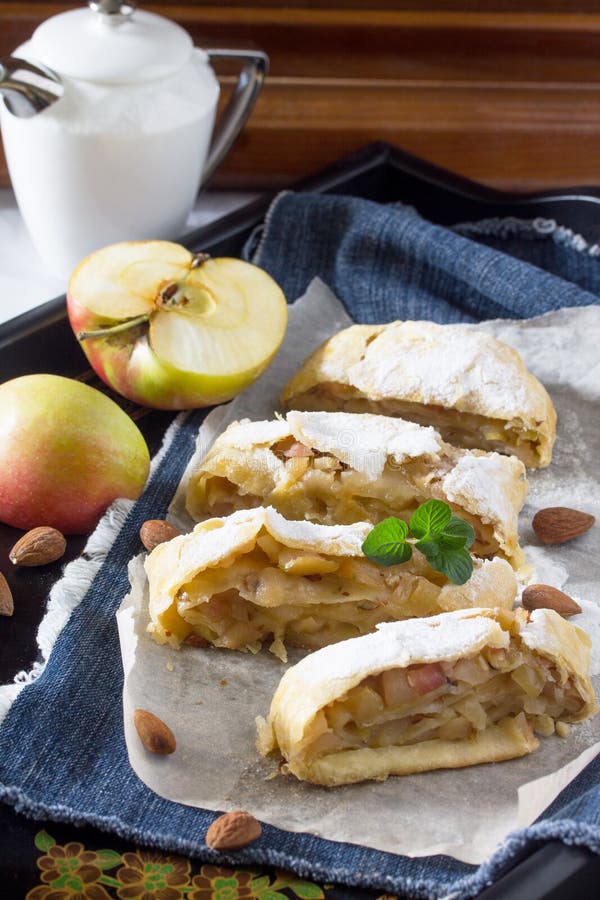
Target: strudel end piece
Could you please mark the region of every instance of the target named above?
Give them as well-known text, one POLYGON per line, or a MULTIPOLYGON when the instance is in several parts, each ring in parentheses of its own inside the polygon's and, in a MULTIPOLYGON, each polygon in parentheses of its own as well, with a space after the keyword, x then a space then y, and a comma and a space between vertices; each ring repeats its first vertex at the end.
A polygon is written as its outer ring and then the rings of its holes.
POLYGON ((178 646, 185 642, 255 652, 269 639, 271 651, 285 660, 287 644, 313 649, 374 630, 379 622, 436 614, 444 610, 478 606, 512 606, 516 593, 516 580, 510 565, 502 559, 474 560, 474 573, 465 585, 457 586, 432 569, 417 551, 406 564, 382 568, 366 560, 360 549, 371 527, 367 523, 333 526, 286 520, 271 508, 262 507, 204 521, 191 532, 155 547, 145 564, 149 587, 150 632, 157 642, 178 646))
POLYGON ((271 505, 288 519, 304 519, 325 524, 364 522, 376 523, 391 515, 408 521, 417 506, 433 497, 449 503, 455 514, 471 523, 477 536, 470 552, 479 557, 502 556, 518 569, 524 564, 524 555, 518 543, 518 515, 527 493, 524 464, 514 456, 460 449, 444 442, 434 429, 396 418, 368 414, 289 411, 285 420, 233 422, 217 440, 188 481, 186 499, 188 513, 197 520, 259 505, 271 505))
POLYGON ((464 325, 444 325, 423 321, 399 321, 384 325, 356 325, 339 332, 319 347, 305 362, 283 391, 282 401, 286 407, 308 410, 330 410, 377 413, 400 417, 435 427, 446 441, 463 447, 497 451, 517 455, 529 468, 549 465, 555 438, 556 414, 547 391, 527 369, 517 351, 488 334, 464 325))
POLYGON ((528 754, 540 745, 536 733, 546 736, 566 730, 564 723, 580 722, 597 711, 589 671, 590 641, 585 633, 549 609, 532 612, 474 609, 446 613, 434 617, 382 625, 376 633, 327 647, 300 661, 284 674, 273 698, 268 720, 258 719, 259 750, 265 755, 275 752, 284 759, 283 771, 300 779, 331 786, 443 768, 453 768, 508 759, 528 754))

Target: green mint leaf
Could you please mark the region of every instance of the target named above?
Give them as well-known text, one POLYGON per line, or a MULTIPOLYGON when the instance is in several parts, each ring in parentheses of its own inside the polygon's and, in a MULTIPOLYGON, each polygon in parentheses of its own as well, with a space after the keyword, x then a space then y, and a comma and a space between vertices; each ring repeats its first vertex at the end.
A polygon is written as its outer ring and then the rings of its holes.
POLYGON ((473 562, 467 548, 457 548, 445 546, 445 539, 443 535, 431 539, 420 541, 415 545, 423 554, 433 569, 445 575, 452 582, 459 585, 469 580, 473 570, 473 562))
POLYGON ((424 540, 434 542, 442 551, 449 551, 462 549, 466 549, 465 538, 462 534, 457 534, 455 535, 445 532, 435 535, 430 535, 424 540))
POLYGON ((473 527, 466 521, 454 515, 452 515, 450 520, 444 529, 443 534, 445 538, 452 538, 458 540, 462 540, 462 544, 457 545, 467 548, 470 548, 474 541, 476 536, 473 527))
POLYGON ((362 546, 362 551, 367 559, 381 566, 390 566, 400 564, 409 560, 412 554, 412 548, 406 542, 408 527, 404 521, 394 517, 389 517, 379 523, 371 530, 362 546))
POLYGON ((441 571, 435 564, 438 559, 440 559, 443 554, 443 549, 437 537, 432 537, 418 541, 415 545, 415 548, 421 552, 426 558, 430 565, 438 571, 441 571))
POLYGON ((414 537, 421 539, 433 534, 438 534, 445 530, 452 517, 451 507, 445 502, 435 499, 431 499, 420 506, 416 509, 410 521, 410 530, 414 537))
POLYGON ((430 536, 430 540, 434 541, 441 550, 448 551, 463 549, 465 546, 465 541, 463 537, 459 536, 447 535, 445 532, 437 535, 430 536))
MULTIPOLYGON (((431 542, 437 546, 440 552, 448 552, 465 549, 471 546, 475 538, 475 532, 469 523, 453 515, 442 533, 428 535, 424 540, 426 542, 431 542)), ((424 541, 419 541, 416 546, 421 549, 420 545, 424 541)))
POLYGON ((471 577, 473 570, 473 560, 467 549, 461 549, 444 555, 444 567, 443 571, 452 583, 459 585, 466 583, 471 577))

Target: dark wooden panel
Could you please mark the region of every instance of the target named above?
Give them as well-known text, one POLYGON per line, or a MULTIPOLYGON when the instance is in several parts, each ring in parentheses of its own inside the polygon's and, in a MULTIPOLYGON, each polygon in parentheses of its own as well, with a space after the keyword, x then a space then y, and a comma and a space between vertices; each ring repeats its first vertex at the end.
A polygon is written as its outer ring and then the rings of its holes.
MULTIPOLYGON (((518 188, 600 182, 597 154, 600 138, 600 1, 539 0, 403 2, 380 2, 374 7, 361 0, 308 0, 283 3, 267 0, 249 5, 233 0, 216 5, 189 1, 154 4, 145 7, 177 19, 201 45, 251 43, 264 49, 271 57, 271 73, 248 128, 215 178, 214 186, 274 186, 318 168, 350 150, 374 140, 388 140, 462 174, 501 187, 518 188)), ((68 6, 48 3, 0 2, 0 54, 5 54, 27 38, 39 21, 68 6)), ((232 81, 231 70, 219 71, 225 94, 232 81)), ((0 158, 0 182, 8 179, 0 158)))
POLYGON ((539 187, 600 183, 600 170, 597 159, 599 131, 592 123, 600 117, 600 86, 582 96, 573 87, 552 90, 552 96, 539 103, 539 91, 499 87, 475 90, 471 87, 414 87, 408 93, 402 84, 343 84, 329 87, 326 93, 318 83, 300 85, 272 80, 266 87, 245 134, 220 175, 220 181, 230 186, 261 182, 261 171, 276 173, 280 184, 308 170, 315 169, 371 141, 374 135, 468 177, 507 189, 535 189, 539 187))

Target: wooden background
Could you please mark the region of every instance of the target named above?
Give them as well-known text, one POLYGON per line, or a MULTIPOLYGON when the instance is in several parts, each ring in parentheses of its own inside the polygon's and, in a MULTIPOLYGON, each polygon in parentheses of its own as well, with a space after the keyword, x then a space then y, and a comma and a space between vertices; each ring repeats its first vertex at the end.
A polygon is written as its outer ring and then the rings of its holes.
MULTIPOLYGON (((213 181, 212 187, 277 187, 314 170, 373 140, 385 140, 464 175, 501 188, 531 189, 553 186, 600 183, 600 0, 497 0, 434 0, 430 2, 361 2, 357 0, 304 0, 206 3, 165 1, 142 6, 173 18, 190 31, 198 45, 252 44, 268 52, 271 62, 270 75, 247 129, 213 181)), ((77 4, 0 1, 0 55, 8 54, 29 36, 40 20, 77 4)), ((224 70, 220 74, 225 94, 234 76, 224 70)), ((0 183, 8 182, 3 156, 0 160, 0 183)))

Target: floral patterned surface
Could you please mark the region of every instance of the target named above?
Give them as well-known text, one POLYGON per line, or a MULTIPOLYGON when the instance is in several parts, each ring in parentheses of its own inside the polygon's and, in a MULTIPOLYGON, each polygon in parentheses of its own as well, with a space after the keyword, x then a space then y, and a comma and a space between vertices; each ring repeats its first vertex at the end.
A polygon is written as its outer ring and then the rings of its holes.
MULTIPOLYGON (((284 871, 276 870, 272 873, 246 869, 237 870, 211 865, 195 864, 186 859, 153 851, 138 850, 119 853, 111 849, 87 850, 82 843, 73 841, 60 846, 46 830, 35 835, 35 846, 41 853, 37 860, 41 883, 27 893, 26 900, 169 900, 289 900, 294 897, 303 900, 333 900, 336 888, 330 885, 321 886, 284 871)), ((376 900, 396 900, 390 895, 382 895, 376 900)))

